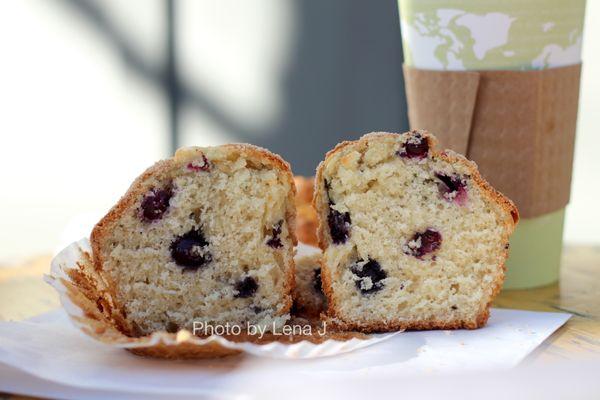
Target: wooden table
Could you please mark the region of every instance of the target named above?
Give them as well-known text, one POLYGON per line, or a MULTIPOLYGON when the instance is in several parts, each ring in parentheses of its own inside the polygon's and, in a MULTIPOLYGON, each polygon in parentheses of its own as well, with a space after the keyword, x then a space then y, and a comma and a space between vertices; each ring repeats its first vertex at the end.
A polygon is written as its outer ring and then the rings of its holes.
MULTIPOLYGON (((565 247, 560 283, 535 289, 503 291, 495 301, 494 307, 542 311, 563 311, 573 314, 572 318, 526 358, 525 363, 542 363, 594 356, 600 356, 600 247, 578 247, 565 247)), ((43 256, 16 267, 0 268, 0 320, 18 320, 30 317, 59 307, 58 297, 52 288, 41 280, 41 275, 49 270, 50 256, 43 256)), ((0 399, 26 399, 26 397, 0 393, 0 399)))

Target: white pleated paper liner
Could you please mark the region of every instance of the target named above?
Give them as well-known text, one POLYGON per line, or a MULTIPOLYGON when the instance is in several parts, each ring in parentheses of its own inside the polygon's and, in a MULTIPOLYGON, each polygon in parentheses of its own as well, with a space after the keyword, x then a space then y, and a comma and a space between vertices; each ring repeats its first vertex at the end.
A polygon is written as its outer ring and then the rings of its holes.
MULTIPOLYGON (((198 337, 185 329, 176 333, 158 332, 142 337, 129 337, 119 331, 98 301, 99 297, 111 303, 106 285, 100 275, 95 271, 91 262, 92 250, 88 239, 81 239, 65 248, 52 261, 50 275, 45 275, 45 280, 57 290, 62 304, 74 325, 87 335, 110 346, 127 349, 137 354, 165 358, 208 358, 240 353, 245 353, 261 357, 285 359, 305 359, 338 355, 371 346, 394 336, 400 332, 381 334, 349 336, 343 340, 328 339, 320 343, 315 343, 305 340, 295 343, 285 343, 277 341, 262 343, 232 341, 220 336, 198 337)), ((298 256, 314 254, 318 250, 310 246, 301 245, 298 250, 298 256)))

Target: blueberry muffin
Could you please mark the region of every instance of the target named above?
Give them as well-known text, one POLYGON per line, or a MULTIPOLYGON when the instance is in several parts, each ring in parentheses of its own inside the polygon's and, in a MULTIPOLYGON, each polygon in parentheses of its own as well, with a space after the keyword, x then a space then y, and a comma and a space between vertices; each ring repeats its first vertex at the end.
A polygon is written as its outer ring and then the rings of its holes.
POLYGON ((136 179, 126 194, 95 227, 91 235, 94 267, 106 282, 118 313, 115 321, 123 332, 133 337, 157 331, 176 331, 184 328, 192 330, 194 321, 213 325, 222 324, 282 326, 289 317, 294 276, 295 214, 294 198, 295 188, 289 165, 277 155, 250 145, 237 144, 206 148, 192 147, 178 150, 173 158, 157 162, 136 179))
POLYGON ((316 250, 310 254, 298 255, 295 259, 295 286, 293 292, 293 300, 294 314, 299 316, 312 317, 318 317, 325 307, 326 299, 322 291, 321 276, 321 252, 316 250))
POLYGON ((295 176, 294 179, 297 191, 296 196, 297 223, 296 230, 296 234, 300 242, 317 247, 318 243, 316 234, 317 226, 318 225, 316 211, 313 206, 312 202, 314 187, 314 177, 295 176))
POLYGON ((324 253, 321 272, 324 292, 328 299, 328 317, 340 327, 368 332, 402 329, 430 329, 479 328, 487 322, 491 301, 500 290, 504 277, 504 263, 508 254, 509 238, 518 220, 518 213, 513 203, 490 186, 480 175, 474 163, 451 151, 437 151, 435 137, 424 131, 412 131, 402 134, 374 133, 363 136, 360 140, 342 143, 328 153, 317 170, 315 204, 319 220, 318 237, 324 253))

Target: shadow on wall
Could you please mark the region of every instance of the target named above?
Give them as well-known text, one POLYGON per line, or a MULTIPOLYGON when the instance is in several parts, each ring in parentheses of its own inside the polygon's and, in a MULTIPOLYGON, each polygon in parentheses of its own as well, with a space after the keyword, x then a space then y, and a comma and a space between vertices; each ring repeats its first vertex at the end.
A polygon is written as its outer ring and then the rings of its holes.
MULTIPOLYGON (((396 0, 365 1, 361 0, 335 0, 321 1, 292 0, 298 30, 282 88, 284 102, 279 120, 262 132, 254 132, 234 117, 221 110, 205 93, 180 84, 177 91, 179 105, 188 107, 210 118, 225 131, 235 133, 239 141, 255 143, 280 154, 294 166, 295 173, 310 175, 325 153, 341 140, 349 140, 371 131, 404 131, 408 127, 402 75, 402 53, 396 0)), ((127 67, 142 79, 168 93, 169 77, 165 66, 155 66, 148 62, 104 10, 101 2, 90 0, 55 0, 86 20, 115 50, 127 67)))
POLYGON ((402 75, 402 56, 397 5, 395 0, 366 1, 362 0, 339 0, 315 1, 295 0, 298 31, 294 51, 283 89, 285 94, 286 104, 280 123, 274 127, 271 135, 263 137, 261 144, 284 156, 294 167, 294 172, 302 174, 313 174, 315 166, 322 160, 324 153, 340 141, 354 139, 365 133, 373 131, 404 131, 408 127, 402 75))

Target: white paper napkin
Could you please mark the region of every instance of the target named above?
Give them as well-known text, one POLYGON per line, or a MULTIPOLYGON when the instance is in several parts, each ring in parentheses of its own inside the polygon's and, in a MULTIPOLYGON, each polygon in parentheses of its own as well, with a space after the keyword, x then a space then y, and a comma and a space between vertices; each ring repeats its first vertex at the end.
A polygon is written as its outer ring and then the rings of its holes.
POLYGON ((11 372, 0 374, 0 390, 33 394, 32 389, 47 382, 56 397, 77 398, 106 398, 107 393, 113 393, 121 398, 138 395, 202 395, 221 398, 246 398, 273 382, 290 388, 342 379, 350 384, 355 379, 375 378, 380 379, 476 370, 505 369, 516 365, 546 338, 568 320, 570 314, 493 309, 489 324, 480 330, 434 331, 407 332, 365 349, 338 356, 312 360, 279 360, 260 358, 248 355, 212 360, 184 361, 172 361, 141 358, 122 350, 101 344, 84 335, 71 325, 64 311, 58 310, 23 322, 0 322, 0 370, 11 372), (68 388, 64 393, 60 395, 60 388, 68 388))

